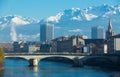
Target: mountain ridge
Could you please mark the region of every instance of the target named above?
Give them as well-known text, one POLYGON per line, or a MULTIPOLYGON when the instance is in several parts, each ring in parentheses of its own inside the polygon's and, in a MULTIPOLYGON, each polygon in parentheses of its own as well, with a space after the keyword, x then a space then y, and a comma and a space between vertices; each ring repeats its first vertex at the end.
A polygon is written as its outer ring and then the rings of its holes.
POLYGON ((19 40, 34 41, 39 41, 40 39, 40 24, 48 23, 56 25, 55 26, 55 38, 61 36, 78 35, 88 35, 86 36, 90 37, 91 29, 92 26, 103 26, 105 29, 106 31, 108 24, 109 18, 111 18, 113 26, 113 29, 117 32, 115 33, 119 33, 120 26, 120 19, 119 21, 120 15, 120 5, 115 5, 117 6, 103 4, 103 5, 91 7, 89 7, 85 9, 76 8, 66 9, 61 12, 60 12, 54 16, 51 16, 45 19, 39 20, 40 19, 29 18, 18 15, 12 15, 4 16, 0 16, 0 37, 1 37, 0 41, 15 41, 19 40))

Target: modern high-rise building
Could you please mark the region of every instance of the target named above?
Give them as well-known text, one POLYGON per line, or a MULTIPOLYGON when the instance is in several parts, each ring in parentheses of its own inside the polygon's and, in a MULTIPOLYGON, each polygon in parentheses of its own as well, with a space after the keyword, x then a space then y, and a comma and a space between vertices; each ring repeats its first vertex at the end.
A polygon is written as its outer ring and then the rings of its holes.
POLYGON ((91 38, 94 39, 104 39, 104 28, 101 26, 95 26, 97 27, 92 27, 91 32, 91 38))
POLYGON ((40 25, 40 41, 43 42, 48 42, 53 39, 54 35, 54 25, 53 24, 49 24, 48 23, 40 25))

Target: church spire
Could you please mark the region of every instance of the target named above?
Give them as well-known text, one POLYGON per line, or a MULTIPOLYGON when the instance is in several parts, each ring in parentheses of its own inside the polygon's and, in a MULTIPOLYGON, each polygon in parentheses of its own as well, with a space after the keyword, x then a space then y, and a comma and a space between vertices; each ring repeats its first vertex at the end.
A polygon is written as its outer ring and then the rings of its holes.
POLYGON ((112 23, 111 19, 109 19, 108 28, 108 30, 106 32, 106 39, 107 39, 114 35, 114 32, 112 28, 112 23))
POLYGON ((110 32, 112 32, 112 23, 111 19, 109 19, 108 30, 110 32))

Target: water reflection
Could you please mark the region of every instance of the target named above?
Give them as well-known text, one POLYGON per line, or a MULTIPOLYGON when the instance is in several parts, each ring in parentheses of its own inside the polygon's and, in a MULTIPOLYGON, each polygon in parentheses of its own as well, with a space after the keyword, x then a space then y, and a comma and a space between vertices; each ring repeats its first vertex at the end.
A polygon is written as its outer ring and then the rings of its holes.
POLYGON ((113 77, 120 77, 120 72, 115 72, 115 76, 113 77))
POLYGON ((59 63, 55 62, 45 61, 40 61, 39 63, 39 67, 46 68, 64 68, 71 67, 73 65, 71 64, 59 63))
POLYGON ((8 59, 4 61, 5 65, 4 66, 4 70, 2 71, 0 71, 0 77, 120 77, 120 72, 118 71, 104 70, 97 68, 90 68, 86 67, 82 68, 74 68, 70 66, 72 65, 68 64, 57 63, 51 62, 40 62, 38 67, 29 67, 28 61, 22 60, 12 60, 8 59))
POLYGON ((120 72, 115 72, 113 73, 112 73, 108 76, 111 77, 120 77, 120 72))
POLYGON ((29 67, 28 66, 29 70, 33 70, 34 72, 38 72, 39 68, 40 67, 36 66, 34 67, 29 67))
POLYGON ((33 77, 39 77, 39 67, 35 66, 36 67, 29 67, 28 66, 29 70, 33 71, 33 77))

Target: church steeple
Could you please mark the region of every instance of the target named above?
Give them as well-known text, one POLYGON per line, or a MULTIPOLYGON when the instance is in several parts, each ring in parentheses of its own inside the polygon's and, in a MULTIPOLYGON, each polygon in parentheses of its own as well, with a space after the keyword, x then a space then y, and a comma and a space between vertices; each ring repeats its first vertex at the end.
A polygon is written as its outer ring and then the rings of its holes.
POLYGON ((108 28, 108 30, 106 32, 106 39, 107 39, 114 35, 114 32, 112 28, 112 23, 111 19, 109 19, 108 28))
POLYGON ((108 30, 110 33, 112 30, 112 24, 111 19, 109 19, 108 30))

